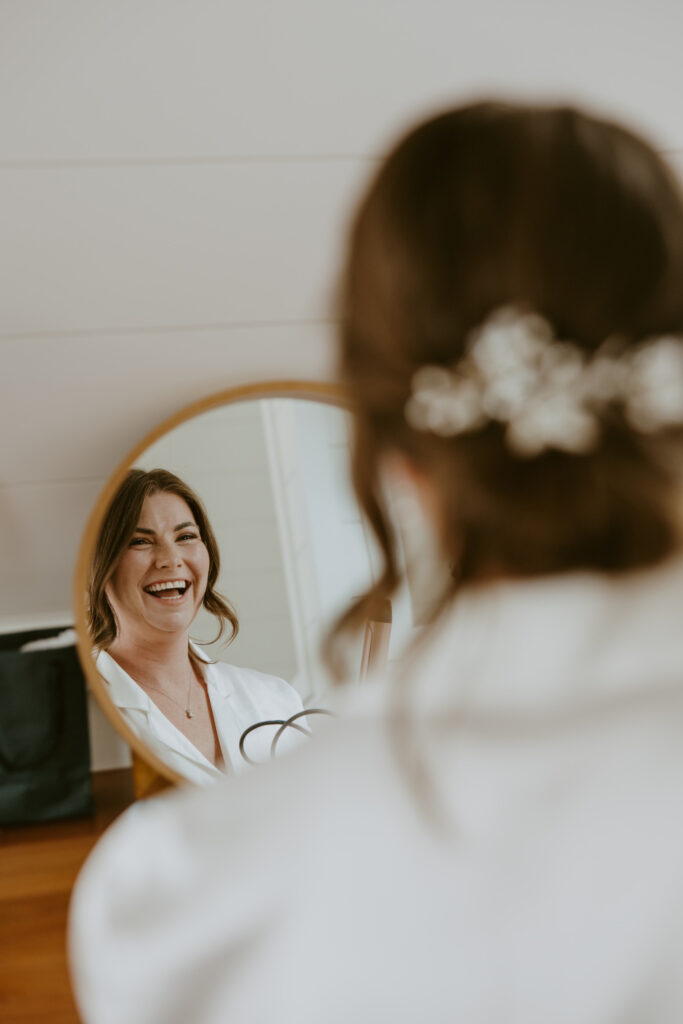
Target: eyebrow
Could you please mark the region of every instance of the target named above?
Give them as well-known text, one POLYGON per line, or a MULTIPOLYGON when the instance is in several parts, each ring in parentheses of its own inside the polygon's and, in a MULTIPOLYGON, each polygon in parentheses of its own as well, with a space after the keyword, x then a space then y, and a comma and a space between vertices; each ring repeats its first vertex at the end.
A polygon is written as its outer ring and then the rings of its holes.
MULTIPOLYGON (((177 525, 172 531, 175 532, 188 527, 193 527, 197 529, 197 524, 192 521, 188 521, 177 525)), ((155 531, 151 529, 136 526, 135 531, 133 532, 138 532, 149 535, 155 535, 155 531)))

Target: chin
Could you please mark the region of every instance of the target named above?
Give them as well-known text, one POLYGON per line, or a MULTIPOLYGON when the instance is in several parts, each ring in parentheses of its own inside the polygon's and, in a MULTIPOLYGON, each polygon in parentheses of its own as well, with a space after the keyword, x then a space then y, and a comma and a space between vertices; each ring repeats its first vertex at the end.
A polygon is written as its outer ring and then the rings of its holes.
POLYGON ((148 620, 150 625, 156 630, 159 630, 165 633, 174 633, 188 631, 194 621, 194 617, 190 618, 186 616, 175 618, 169 616, 152 622, 148 620))

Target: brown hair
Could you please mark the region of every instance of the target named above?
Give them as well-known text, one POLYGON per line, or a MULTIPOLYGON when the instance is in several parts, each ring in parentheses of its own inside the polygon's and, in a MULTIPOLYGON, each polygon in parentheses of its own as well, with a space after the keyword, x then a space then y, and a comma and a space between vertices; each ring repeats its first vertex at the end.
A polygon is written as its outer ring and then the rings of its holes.
POLYGON ((671 552, 680 541, 674 507, 677 484, 672 454, 680 456, 680 432, 646 438, 630 429, 616 409, 608 410, 601 420, 601 442, 595 451, 581 457, 552 450, 528 461, 516 458, 506 449, 500 425, 491 423, 474 434, 446 439, 411 429, 403 416, 413 374, 424 364, 450 365, 462 354, 465 336, 495 308, 520 303, 548 318, 558 334, 591 351, 617 331, 630 345, 652 334, 683 331, 683 200, 670 170, 648 145, 624 128, 572 109, 481 103, 443 113, 412 130, 383 161, 353 220, 340 290, 341 372, 355 411, 352 474, 357 497, 379 541, 384 563, 381 578, 339 622, 337 632, 361 624, 378 600, 390 594, 400 581, 394 537, 379 483, 382 458, 391 451, 404 454, 434 487, 441 513, 445 558, 455 566, 451 588, 492 575, 529 576, 579 569, 617 572, 653 564, 671 552))
POLYGON ((105 589, 137 526, 145 499, 155 493, 166 492, 175 494, 184 500, 192 512, 209 555, 209 567, 203 607, 219 620, 220 628, 215 641, 223 635, 226 620, 232 628, 231 641, 236 637, 239 626, 236 613, 228 601, 215 590, 220 568, 219 549, 202 502, 189 486, 171 472, 161 469, 147 471, 133 469, 128 472, 115 495, 100 528, 90 569, 88 623, 94 646, 106 650, 116 637, 117 632, 115 616, 106 596, 105 589))

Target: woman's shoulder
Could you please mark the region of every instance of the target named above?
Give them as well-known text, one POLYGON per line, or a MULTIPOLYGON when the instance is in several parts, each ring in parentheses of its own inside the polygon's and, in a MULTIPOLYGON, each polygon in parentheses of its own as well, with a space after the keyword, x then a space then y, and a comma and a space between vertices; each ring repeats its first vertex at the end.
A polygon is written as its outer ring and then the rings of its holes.
POLYGON ((282 678, 256 669, 238 666, 223 662, 217 662, 210 664, 209 673, 215 681, 228 687, 235 693, 253 698, 261 695, 280 699, 286 707, 294 707, 297 711, 301 706, 301 699, 296 689, 282 678))
POLYGON ((285 688, 291 689, 290 684, 280 677, 252 668, 235 665, 227 662, 217 661, 212 663, 213 671, 235 684, 270 687, 278 689, 285 688))
POLYGON ((92 655, 99 675, 106 687, 108 694, 119 709, 136 709, 148 711, 152 708, 151 702, 140 685, 118 663, 105 649, 93 649, 92 655))

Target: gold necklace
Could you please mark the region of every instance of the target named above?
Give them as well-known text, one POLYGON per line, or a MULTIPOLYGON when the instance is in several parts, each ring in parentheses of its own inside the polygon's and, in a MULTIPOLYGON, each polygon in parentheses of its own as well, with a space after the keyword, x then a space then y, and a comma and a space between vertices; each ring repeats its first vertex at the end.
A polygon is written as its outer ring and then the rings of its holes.
POLYGON ((194 717, 194 713, 192 712, 191 701, 192 680, 195 673, 191 670, 188 682, 188 691, 186 703, 184 707, 174 698, 163 690, 150 684, 146 684, 144 689, 149 689, 160 693, 172 702, 182 710, 183 710, 187 718, 190 719, 194 717))

